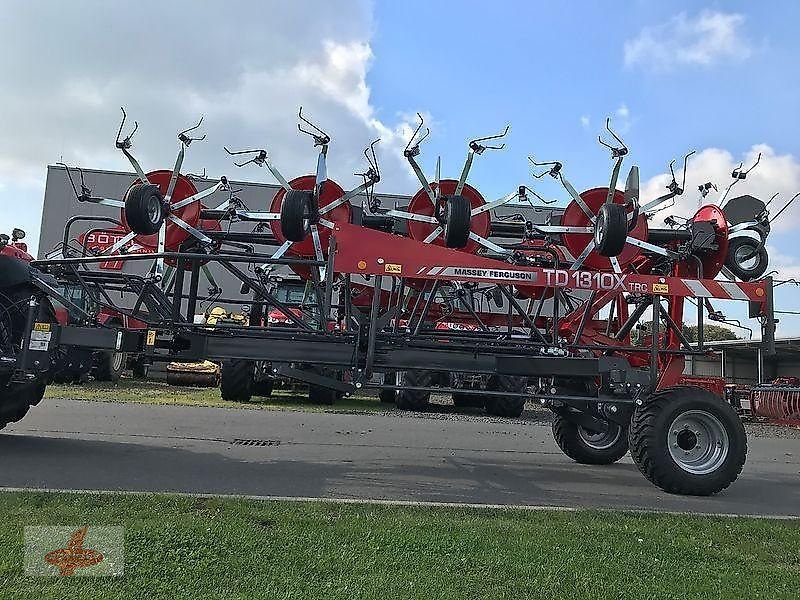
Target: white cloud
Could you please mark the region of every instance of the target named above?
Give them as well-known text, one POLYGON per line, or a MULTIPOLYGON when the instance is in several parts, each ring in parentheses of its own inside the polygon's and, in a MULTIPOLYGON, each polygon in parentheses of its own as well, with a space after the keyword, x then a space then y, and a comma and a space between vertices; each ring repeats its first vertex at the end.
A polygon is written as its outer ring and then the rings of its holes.
MULTIPOLYGON (((743 161, 745 169, 752 165, 760 152, 762 156, 760 163, 748 176, 733 187, 728 197, 732 198, 744 194, 750 194, 766 202, 776 192, 780 194, 770 206, 772 215, 800 189, 800 160, 790 154, 779 155, 767 144, 758 144, 753 146, 739 158, 735 158, 729 151, 715 148, 704 149, 690 158, 686 178, 685 193, 677 198, 674 206, 659 213, 654 219, 653 223, 660 224, 663 216, 673 214, 690 217, 703 204, 716 203, 732 181, 731 172, 743 161), (709 181, 717 185, 719 192, 713 191, 702 201, 697 187, 709 181)), ((643 204, 665 193, 671 178, 667 172, 650 178, 642 184, 640 196, 643 204)), ((773 231, 777 232, 788 231, 800 224, 800 207, 793 204, 774 224, 773 231)), ((679 162, 676 166, 676 176, 680 185, 682 176, 679 162)))
POLYGON ((694 17, 689 17, 683 12, 673 17, 664 24, 644 28, 634 39, 626 41, 624 45, 624 60, 626 66, 637 66, 658 70, 667 70, 685 65, 696 66, 708 66, 723 60, 742 60, 752 55, 752 49, 748 40, 742 35, 741 28, 745 20, 744 16, 740 14, 711 11, 706 10, 694 17))
MULTIPOLYGON (((308 0, 276 4, 235 2, 206 5, 201 11, 189 0, 161 3, 150 1, 112 6, 97 0, 73 6, 54 1, 8 5, 0 25, 4 50, 0 57, 5 87, 0 99, 0 186, 42 189, 47 164, 62 160, 88 167, 127 169, 131 168, 113 144, 122 106, 141 124, 134 140, 134 151, 147 171, 172 165, 177 145, 175 134, 205 114, 206 141, 191 145, 185 164, 185 170, 248 179, 271 181, 268 171, 251 168, 238 172, 221 147, 265 147, 287 178, 313 172, 316 156, 310 140, 296 131, 298 106, 332 136, 328 173, 346 189, 361 182, 351 174, 364 168, 363 148, 376 137, 384 138, 379 151, 384 179, 377 191, 406 192, 416 189, 398 147, 410 126, 402 115, 382 116, 372 102, 367 77, 373 58, 369 35, 373 28, 371 9, 367 0, 319 3, 308 0), (75 35, 91 23, 92 34, 75 43, 75 35), (159 16, 142 22, 142 14, 159 16), (247 14, 245 19, 230 17, 236 14, 247 14)), ((26 228, 38 228, 38 206, 29 206, 26 228)), ((0 214, 0 232, 15 225, 0 214)))

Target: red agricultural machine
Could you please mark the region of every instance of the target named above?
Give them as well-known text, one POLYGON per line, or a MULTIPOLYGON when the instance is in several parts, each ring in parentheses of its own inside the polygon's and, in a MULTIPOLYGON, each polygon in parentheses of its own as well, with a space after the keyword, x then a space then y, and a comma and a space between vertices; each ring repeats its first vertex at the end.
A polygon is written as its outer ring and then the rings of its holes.
MULTIPOLYGON (((457 180, 442 178, 439 162, 433 180, 425 176, 417 158, 428 131, 420 124, 403 153, 422 186, 406 207, 383 208, 372 190, 381 178, 373 145, 367 149, 363 183, 348 191, 326 176, 330 137, 300 113, 299 131, 310 136, 317 151, 316 172, 288 180, 263 149, 226 152, 245 158, 236 164, 266 167, 282 187, 264 212, 248 209, 224 177, 203 191, 180 170, 195 128, 179 133, 179 150, 174 169, 145 172, 131 153, 131 134, 115 142, 138 175, 122 199, 96 198, 81 179, 80 200, 119 207, 121 217, 113 222, 127 233, 97 255, 72 247, 66 234, 60 256, 25 264, 2 261, 1 372, 7 384, 0 406, 7 406, 4 423, 20 417, 41 385, 57 348, 76 346, 145 353, 151 361, 215 361, 223 363, 223 382, 240 397, 248 399, 257 385, 277 376, 305 382, 334 396, 374 387, 401 407, 423 409, 434 392, 483 405, 492 415, 517 416, 528 398, 552 409, 554 438, 566 455, 581 463, 610 464, 629 452, 648 480, 670 493, 715 494, 736 479, 746 459, 745 432, 732 408, 707 389, 678 385, 687 355, 704 354, 703 319, 725 319, 710 303, 715 299, 748 301, 751 318, 760 319, 766 352, 774 351, 772 284, 762 260, 769 219, 765 204, 745 196, 701 207, 690 219, 666 218, 664 227, 654 227, 653 216, 685 191, 674 177, 663 197, 640 200, 638 167, 631 167, 622 192, 616 183, 629 148, 608 128, 613 166, 609 185, 578 192, 565 176, 563 163, 531 161, 537 178, 548 175, 561 182, 570 200, 565 208, 549 210, 546 222, 533 222, 521 214, 497 215, 500 205, 543 207, 548 203, 526 184, 491 202, 467 182, 473 161, 507 133, 473 140, 457 180), (70 303, 57 290, 62 284, 79 285, 96 302, 146 324, 146 330, 104 328, 88 323, 62 326, 52 317, 51 302, 70 303), (273 293, 268 280, 273 266, 286 265, 310 286, 314 310, 287 305, 273 293), (205 264, 226 271, 240 281, 246 299, 202 294, 199 280, 205 264), (209 300, 239 306, 247 321, 208 325, 195 320, 197 304, 209 300), (96 269, 97 264, 110 260, 151 265, 140 274, 96 269), (696 311, 699 341, 690 342, 681 330, 686 310, 696 311), (735 242, 737 232, 752 232, 745 250, 735 242), (285 317, 278 325, 267 317, 276 308, 285 317), (125 252, 134 244, 152 249, 149 253, 125 252), (252 231, 231 230, 231 224, 252 224, 252 231), (168 289, 165 285, 165 265, 174 268, 168 289), (726 268, 729 280, 715 279, 726 268)), ((748 173, 738 168, 733 177, 739 182, 748 173)))

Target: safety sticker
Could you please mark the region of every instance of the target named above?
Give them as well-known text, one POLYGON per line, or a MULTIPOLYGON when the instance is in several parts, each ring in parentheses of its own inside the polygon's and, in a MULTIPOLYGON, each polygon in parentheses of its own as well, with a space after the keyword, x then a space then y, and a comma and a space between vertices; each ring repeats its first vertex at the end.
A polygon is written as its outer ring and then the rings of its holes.
POLYGON ((653 293, 669 293, 669 285, 667 284, 655 283, 652 284, 652 289, 653 293))
POLYGON ((39 322, 35 322, 33 327, 33 331, 42 332, 47 332, 51 331, 51 324, 49 323, 39 322))
POLYGON ((394 274, 402 274, 402 265, 400 264, 387 263, 385 266, 385 273, 394 274))
POLYGON ((156 331, 152 330, 148 330, 147 335, 146 341, 146 345, 150 346, 154 346, 156 341, 156 331))

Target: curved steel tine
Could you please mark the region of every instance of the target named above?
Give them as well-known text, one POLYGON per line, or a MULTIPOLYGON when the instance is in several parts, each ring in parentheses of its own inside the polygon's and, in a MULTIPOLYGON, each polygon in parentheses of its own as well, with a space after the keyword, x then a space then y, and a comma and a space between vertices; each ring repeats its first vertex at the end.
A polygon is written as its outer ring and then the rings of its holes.
POLYGON ((505 129, 500 133, 479 138, 474 139, 469 142, 469 148, 480 154, 487 149, 492 149, 499 150, 505 148, 505 143, 498 145, 485 145, 481 142, 497 139, 500 139, 506 136, 510 129, 510 125, 506 125, 505 129))
POLYGON ((252 149, 236 151, 231 151, 227 146, 223 146, 224 149, 229 155, 233 156, 245 154, 256 154, 250 159, 240 163, 234 161, 234 165, 238 167, 242 167, 248 164, 253 163, 259 166, 263 165, 268 156, 265 149, 252 149))
POLYGON ((419 154, 419 146, 430 134, 430 128, 426 128, 426 131, 419 140, 416 140, 417 136, 424 125, 424 120, 421 114, 417 112, 417 116, 419 119, 419 124, 413 133, 404 150, 404 156, 408 158, 419 154))
POLYGON ((324 145, 329 143, 331 139, 329 135, 319 127, 313 123, 303 115, 302 110, 304 109, 300 105, 298 114, 298 118, 315 131, 310 131, 305 129, 298 123, 298 130, 303 133, 311 136, 314 140, 315 145, 324 145))
POLYGON ((532 200, 528 197, 526 192, 529 192, 539 199, 543 204, 547 205, 556 203, 559 199, 547 200, 544 198, 533 189, 527 186, 523 185, 519 187, 518 195, 520 199, 526 201, 533 206, 532 200))
POLYGON ((684 156, 683 167, 683 174, 682 179, 681 190, 685 190, 685 185, 688 162, 689 158, 696 153, 696 150, 692 150, 684 156))
POLYGON ((120 107, 123 116, 118 130, 115 142, 115 146, 120 149, 127 149, 131 147, 132 143, 132 138, 138 129, 138 121, 134 120, 134 128, 128 135, 121 139, 122 131, 127 118, 127 114, 124 107, 120 107))
POLYGON ((800 192, 797 192, 781 209, 769 222, 771 223, 775 221, 799 196, 800 198, 800 192))
POLYGON ((623 156, 628 153, 628 148, 624 141, 610 128, 610 117, 607 117, 606 122, 606 129, 620 146, 619 147, 615 147, 603 141, 601 136, 598 136, 598 140, 600 144, 612 150, 614 157, 623 156))
POLYGON ((178 133, 178 139, 187 145, 194 141, 200 141, 205 139, 206 135, 205 133, 202 137, 193 138, 187 134, 198 129, 202 124, 205 116, 201 116, 197 124, 178 133))
POLYGON ((531 172, 531 176, 536 179, 540 179, 546 175, 550 175, 556 179, 564 165, 558 161, 536 162, 531 154, 528 159, 531 164, 535 166, 547 166, 551 168, 538 174, 531 172))

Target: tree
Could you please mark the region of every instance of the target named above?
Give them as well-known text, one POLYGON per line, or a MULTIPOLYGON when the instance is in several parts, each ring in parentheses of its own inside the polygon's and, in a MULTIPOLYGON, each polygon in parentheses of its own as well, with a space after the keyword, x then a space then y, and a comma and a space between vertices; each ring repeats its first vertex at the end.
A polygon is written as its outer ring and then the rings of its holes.
MULTIPOLYGON (((704 324, 703 328, 704 342, 708 342, 741 339, 734 332, 727 328, 722 326, 711 324, 704 324)), ((691 325, 683 325, 683 331, 689 341, 693 342, 697 342, 697 326, 691 325)))

